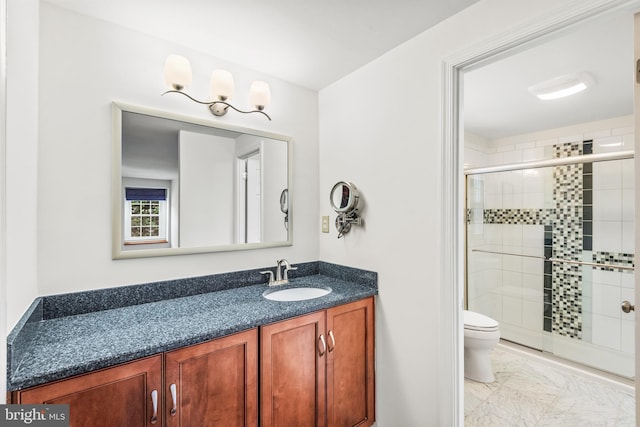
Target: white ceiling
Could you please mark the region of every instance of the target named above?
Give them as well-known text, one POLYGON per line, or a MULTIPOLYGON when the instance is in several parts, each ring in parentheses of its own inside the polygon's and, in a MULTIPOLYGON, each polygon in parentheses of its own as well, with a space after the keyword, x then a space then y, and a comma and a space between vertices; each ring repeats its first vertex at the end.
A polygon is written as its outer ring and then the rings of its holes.
POLYGON ((214 127, 200 125, 143 114, 123 111, 122 116, 122 176, 133 178, 141 178, 170 180, 177 178, 179 172, 178 157, 179 131, 187 131, 224 138, 235 139, 243 134, 237 132, 214 127))
POLYGON ((633 48, 633 15, 628 12, 623 14, 602 17, 592 22, 583 23, 544 43, 532 46, 511 56, 469 72, 464 75, 464 130, 489 139, 494 139, 632 114, 633 110, 633 87, 634 71, 633 48), (596 84, 585 91, 571 97, 549 101, 540 101, 528 92, 529 86, 555 77, 584 70, 594 77, 596 84))
POLYGON ((302 0, 107 0, 45 0, 50 3, 151 35, 172 41, 246 67, 257 70, 307 88, 318 90, 323 88, 418 34, 472 4, 478 0, 324 0, 320 1, 302 0))

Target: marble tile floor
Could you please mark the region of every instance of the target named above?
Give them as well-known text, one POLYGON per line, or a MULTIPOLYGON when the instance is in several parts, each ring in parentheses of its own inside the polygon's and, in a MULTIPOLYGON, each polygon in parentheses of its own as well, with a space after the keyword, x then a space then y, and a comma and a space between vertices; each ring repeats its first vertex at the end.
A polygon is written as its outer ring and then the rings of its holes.
POLYGON ((558 426, 567 427, 609 426, 614 427, 635 426, 635 390, 631 381, 593 373, 562 364, 544 357, 540 353, 509 344, 501 343, 496 346, 491 354, 496 379, 495 383, 485 384, 465 379, 464 407, 465 419, 465 427, 506 427, 527 426, 554 427, 558 426))

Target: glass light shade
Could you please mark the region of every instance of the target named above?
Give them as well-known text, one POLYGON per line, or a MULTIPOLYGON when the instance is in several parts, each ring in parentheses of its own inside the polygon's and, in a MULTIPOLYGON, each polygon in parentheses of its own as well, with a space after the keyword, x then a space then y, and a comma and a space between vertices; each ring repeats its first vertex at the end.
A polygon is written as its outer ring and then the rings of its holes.
POLYGON ((580 92, 592 86, 595 82, 591 75, 585 72, 581 72, 579 73, 569 74, 556 77, 529 87, 528 89, 530 93, 543 100, 551 100, 566 97, 580 92))
POLYGON ((185 57, 171 53, 166 59, 164 69, 164 75, 166 83, 174 89, 179 90, 191 84, 192 80, 192 73, 190 63, 185 57))
POLYGON ((263 81, 255 81, 251 83, 250 94, 250 104, 255 106, 257 109, 261 110, 270 105, 271 99, 271 94, 269 85, 263 81))
POLYGON ((219 100, 229 100, 233 97, 234 87, 234 79, 231 73, 225 70, 218 69, 213 71, 211 75, 210 87, 211 93, 214 99, 219 100))

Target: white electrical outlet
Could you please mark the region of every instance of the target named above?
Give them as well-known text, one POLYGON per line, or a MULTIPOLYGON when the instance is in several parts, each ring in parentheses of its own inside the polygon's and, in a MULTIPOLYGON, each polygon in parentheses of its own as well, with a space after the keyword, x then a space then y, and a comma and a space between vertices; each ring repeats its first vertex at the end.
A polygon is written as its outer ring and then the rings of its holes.
POLYGON ((322 232, 325 233, 329 233, 329 216, 322 216, 322 232))

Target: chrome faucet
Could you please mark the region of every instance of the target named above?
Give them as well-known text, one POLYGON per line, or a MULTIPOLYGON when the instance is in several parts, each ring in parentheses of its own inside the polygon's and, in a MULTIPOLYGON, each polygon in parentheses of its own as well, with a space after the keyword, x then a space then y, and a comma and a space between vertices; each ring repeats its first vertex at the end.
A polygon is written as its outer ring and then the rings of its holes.
POLYGON ((290 265, 290 263, 285 259, 277 260, 275 279, 272 270, 261 271, 260 273, 269 277, 268 281, 268 285, 271 286, 287 284, 288 282, 288 272, 291 270, 296 270, 297 268, 290 265))
POLYGON ((288 272, 292 270, 297 270, 297 267, 295 267, 291 266, 289 262, 285 259, 282 259, 277 262, 277 273, 280 273, 282 265, 284 268, 282 271, 282 275, 281 280, 285 282, 283 283, 288 283, 288 272))

